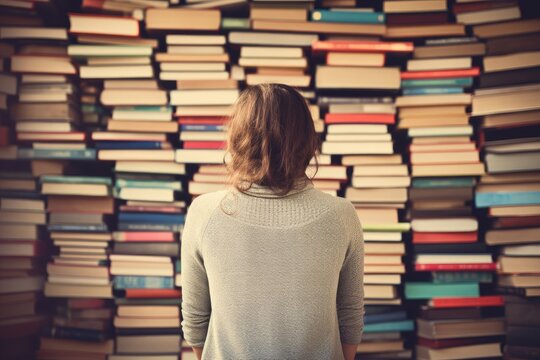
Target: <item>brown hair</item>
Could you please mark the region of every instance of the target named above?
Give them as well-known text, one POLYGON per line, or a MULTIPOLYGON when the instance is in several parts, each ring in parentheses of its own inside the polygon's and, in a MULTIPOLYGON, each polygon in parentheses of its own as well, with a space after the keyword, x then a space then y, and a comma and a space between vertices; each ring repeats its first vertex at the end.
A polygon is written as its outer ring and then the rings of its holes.
POLYGON ((319 138, 315 130, 313 120, 306 101, 302 95, 290 86, 279 84, 260 84, 248 88, 241 93, 235 105, 228 126, 227 150, 229 157, 226 163, 231 184, 240 191, 246 191, 254 184, 270 187, 277 194, 283 195, 300 186, 299 180, 308 180, 305 173, 311 159, 315 156, 319 146, 319 138))

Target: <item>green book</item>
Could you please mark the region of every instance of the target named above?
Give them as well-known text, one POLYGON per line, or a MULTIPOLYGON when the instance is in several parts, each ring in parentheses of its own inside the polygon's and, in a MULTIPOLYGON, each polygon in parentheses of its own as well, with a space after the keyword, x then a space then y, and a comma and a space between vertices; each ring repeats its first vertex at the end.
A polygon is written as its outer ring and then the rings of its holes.
POLYGON ((410 223, 385 224, 367 223, 366 224, 362 224, 363 226, 363 231, 380 232, 405 232, 410 230, 410 223))
POLYGON ((166 189, 181 190, 182 186, 181 182, 177 181, 148 180, 135 180, 117 179, 115 185, 116 187, 123 188, 133 188, 166 189))
POLYGON ((402 320, 400 321, 396 321, 379 323, 365 324, 364 327, 364 333, 385 332, 391 332, 410 331, 414 331, 414 322, 411 320, 402 320))
POLYGON ((475 185, 475 179, 472 177, 443 177, 439 178, 416 178, 412 179, 412 188, 441 188, 464 187, 471 187, 475 185))
POLYGON ((246 18, 222 18, 221 24, 221 28, 224 29, 250 29, 250 20, 246 18))
POLYGON ((75 183, 80 184, 84 183, 85 184, 100 184, 111 185, 112 183, 111 179, 106 177, 84 176, 76 176, 54 175, 43 175, 40 179, 42 183, 68 183, 73 184, 75 183))
POLYGON ((493 282, 493 274, 490 272, 438 272, 432 272, 432 278, 434 283, 451 283, 468 282, 489 283, 493 282))
POLYGON ((479 285, 477 282, 446 283, 421 282, 409 282, 405 284, 405 297, 412 300, 419 299, 430 299, 438 297, 476 297, 480 296, 479 285))
POLYGON ((473 82, 473 77, 465 77, 463 78, 456 78, 422 79, 402 80, 401 84, 403 88, 420 87, 467 87, 472 86, 473 82))

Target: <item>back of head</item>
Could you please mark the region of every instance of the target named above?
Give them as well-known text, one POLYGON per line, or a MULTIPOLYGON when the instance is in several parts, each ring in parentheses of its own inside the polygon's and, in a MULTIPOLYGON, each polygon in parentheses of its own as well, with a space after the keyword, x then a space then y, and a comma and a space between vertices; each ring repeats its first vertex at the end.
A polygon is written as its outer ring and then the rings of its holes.
POLYGON ((285 194, 294 189, 306 178, 305 172, 310 161, 315 155, 319 146, 319 138, 315 131, 313 120, 306 102, 302 95, 289 86, 281 84, 263 84, 250 87, 243 91, 236 103, 229 123, 228 146, 228 152, 230 156, 227 162, 227 166, 232 184, 240 191, 248 189, 252 184, 256 184, 269 187, 278 194, 285 194))

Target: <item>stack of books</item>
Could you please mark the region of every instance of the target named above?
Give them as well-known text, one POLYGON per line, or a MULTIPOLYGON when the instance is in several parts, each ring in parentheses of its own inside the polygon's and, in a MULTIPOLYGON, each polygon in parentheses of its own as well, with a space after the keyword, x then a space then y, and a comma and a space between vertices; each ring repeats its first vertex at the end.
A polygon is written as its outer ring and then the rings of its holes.
MULTIPOLYGON (((497 280, 497 290, 505 296, 506 327, 507 336, 504 353, 508 358, 536 359, 540 353, 537 337, 529 335, 537 332, 539 324, 536 320, 540 305, 534 297, 540 296, 540 229, 538 220, 540 215, 539 183, 540 177, 540 140, 539 125, 540 107, 536 98, 540 95, 540 55, 537 44, 531 45, 528 40, 540 36, 540 22, 536 19, 520 18, 520 8, 511 4, 507 7, 490 11, 503 16, 505 21, 492 24, 473 25, 473 33, 487 43, 487 52, 482 61, 483 69, 479 86, 474 95, 472 113, 480 120, 480 137, 486 165, 487 174, 481 178, 475 197, 477 207, 486 210, 486 226, 485 239, 487 244, 495 246, 498 251, 499 274, 497 280)), ((526 7, 523 11, 524 18, 528 13, 526 7)))
POLYGON ((72 356, 106 356, 100 350, 102 346, 112 349, 112 328, 111 324, 113 311, 111 302, 106 300, 113 297, 108 263, 109 243, 112 237, 108 227, 115 209, 111 191, 112 183, 110 177, 84 176, 85 170, 94 175, 99 172, 91 166, 84 165, 77 175, 41 175, 42 193, 47 196, 47 209, 49 213, 48 230, 57 250, 47 266, 48 277, 45 286, 45 295, 56 300, 53 304, 53 318, 51 324, 44 329, 38 357, 44 359, 57 357, 64 358, 72 356))
MULTIPOLYGON (((365 251, 365 282, 364 289, 366 312, 365 340, 356 350, 364 358, 408 358, 412 357, 412 351, 407 349, 401 333, 413 330, 413 324, 402 307, 400 291, 401 275, 406 272, 402 257, 405 253, 403 234, 409 230, 409 223, 400 221, 399 211, 404 208, 407 201, 407 188, 410 183, 409 172, 400 155, 395 152, 394 144, 390 131, 395 123, 395 108, 393 96, 400 85, 399 68, 388 66, 388 58, 395 54, 410 53, 413 49, 413 43, 352 40, 320 40, 311 44, 315 59, 324 58, 325 63, 316 66, 315 83, 321 108, 325 113, 326 136, 322 146, 322 155, 337 157, 333 167, 352 167, 351 183, 347 183, 344 196, 354 204, 364 229, 365 251), (337 89, 349 91, 345 96, 337 93, 337 89)), ((327 16, 330 22, 358 18, 373 18, 384 19, 384 14, 372 12, 350 12, 342 11, 317 11, 312 14, 320 13, 323 19, 327 16)))
MULTIPOLYGON (((453 47, 478 42, 465 36, 464 25, 449 23, 448 16, 441 13, 443 24, 433 26, 442 31, 421 36, 438 38, 425 40, 417 47, 401 74, 402 95, 396 99, 400 119, 398 127, 406 131, 410 141, 408 155, 413 179, 409 192, 410 204, 409 213, 412 229, 412 264, 414 273, 405 284, 405 297, 411 301, 420 300, 417 323, 417 357, 424 359, 443 357, 451 359, 500 356, 501 326, 502 297, 492 296, 490 284, 495 266, 490 249, 478 239, 478 222, 472 205, 476 178, 484 173, 484 164, 480 161, 479 152, 473 138, 474 132, 473 125, 469 123, 468 108, 471 102, 470 88, 481 70, 474 66, 476 52, 466 47, 455 53, 451 51, 453 47), (477 329, 470 328, 473 324, 484 324, 477 329)), ((434 1, 432 11, 446 11, 446 3, 434 1)), ((405 5, 394 3, 398 7, 405 5)))

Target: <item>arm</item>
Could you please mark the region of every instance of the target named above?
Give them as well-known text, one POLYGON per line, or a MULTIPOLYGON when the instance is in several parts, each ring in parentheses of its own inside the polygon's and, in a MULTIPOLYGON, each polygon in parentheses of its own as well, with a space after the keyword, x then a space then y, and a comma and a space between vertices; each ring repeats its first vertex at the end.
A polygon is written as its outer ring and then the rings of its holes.
POLYGON ((337 308, 341 339, 343 351, 346 360, 354 359, 357 345, 361 340, 363 329, 364 305, 363 279, 364 267, 364 261, 363 238, 360 222, 353 206, 349 204, 344 212, 343 217, 343 225, 349 241, 349 245, 340 274, 337 297, 337 308))
POLYGON ((211 312, 211 308, 208 281, 200 247, 204 224, 197 209, 195 201, 188 212, 182 235, 181 250, 182 278, 182 327, 185 339, 193 348, 199 359, 201 358, 208 327, 211 312))

